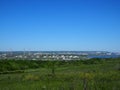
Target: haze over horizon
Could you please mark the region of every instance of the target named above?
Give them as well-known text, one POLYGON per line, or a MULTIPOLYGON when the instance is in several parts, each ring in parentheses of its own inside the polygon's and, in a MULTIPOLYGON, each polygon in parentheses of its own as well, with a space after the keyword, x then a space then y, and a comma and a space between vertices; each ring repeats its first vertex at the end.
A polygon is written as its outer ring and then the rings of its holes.
POLYGON ((109 51, 120 52, 120 1, 118 0, 0 0, 0 51, 4 51, 12 49, 14 51, 20 51, 24 50, 24 48, 27 50, 31 50, 52 51, 109 51))

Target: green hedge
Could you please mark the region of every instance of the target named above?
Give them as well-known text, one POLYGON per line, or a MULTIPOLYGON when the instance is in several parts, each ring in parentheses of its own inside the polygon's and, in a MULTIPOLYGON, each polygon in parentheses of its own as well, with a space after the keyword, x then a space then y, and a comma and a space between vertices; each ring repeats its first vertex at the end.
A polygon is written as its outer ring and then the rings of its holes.
POLYGON ((54 62, 55 66, 60 67, 58 66, 69 65, 76 65, 87 64, 85 65, 94 64, 99 64, 108 62, 112 63, 112 61, 120 63, 120 58, 111 59, 113 58, 107 59, 102 59, 94 58, 96 59, 82 60, 78 60, 64 61, 56 61, 58 60, 54 61, 40 61, 36 60, 37 61, 33 60, 0 60, 0 72, 9 71, 22 70, 29 69, 33 69, 43 67, 50 67, 48 66, 52 67, 49 65, 53 65, 49 63, 53 63, 54 62))

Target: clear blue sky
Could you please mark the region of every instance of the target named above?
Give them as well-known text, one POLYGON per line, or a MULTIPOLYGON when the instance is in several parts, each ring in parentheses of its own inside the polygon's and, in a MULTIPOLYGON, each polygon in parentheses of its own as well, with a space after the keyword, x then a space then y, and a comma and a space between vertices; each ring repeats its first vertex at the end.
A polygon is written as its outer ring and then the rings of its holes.
POLYGON ((0 50, 9 50, 10 48, 14 50, 23 50, 24 48, 32 50, 67 50, 88 51, 103 51, 101 50, 108 51, 120 51, 120 0, 0 0, 0 50))

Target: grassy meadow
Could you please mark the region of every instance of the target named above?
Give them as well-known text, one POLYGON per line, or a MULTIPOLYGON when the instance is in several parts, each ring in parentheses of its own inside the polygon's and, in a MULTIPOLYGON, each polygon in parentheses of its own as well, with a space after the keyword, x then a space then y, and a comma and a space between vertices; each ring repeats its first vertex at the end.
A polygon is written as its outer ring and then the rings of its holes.
POLYGON ((1 60, 0 63, 0 90, 120 90, 120 58, 115 58, 117 59, 96 59, 73 61, 31 61, 17 60, 19 61, 13 60, 1 60))

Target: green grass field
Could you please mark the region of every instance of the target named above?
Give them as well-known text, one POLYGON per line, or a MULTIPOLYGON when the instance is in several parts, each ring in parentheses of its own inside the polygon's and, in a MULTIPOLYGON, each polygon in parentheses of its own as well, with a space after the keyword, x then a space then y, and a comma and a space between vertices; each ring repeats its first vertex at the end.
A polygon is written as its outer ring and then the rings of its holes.
POLYGON ((55 64, 54 69, 54 74, 52 73, 52 69, 49 65, 49 67, 41 67, 34 69, 25 69, 24 72, 19 73, 19 72, 16 73, 0 74, 0 90, 120 90, 120 59, 110 59, 106 60, 99 61, 101 62, 99 63, 88 63, 91 61, 86 61, 85 63, 81 63, 81 61, 78 61, 77 63, 73 61, 71 63, 67 62, 61 65, 55 64))

